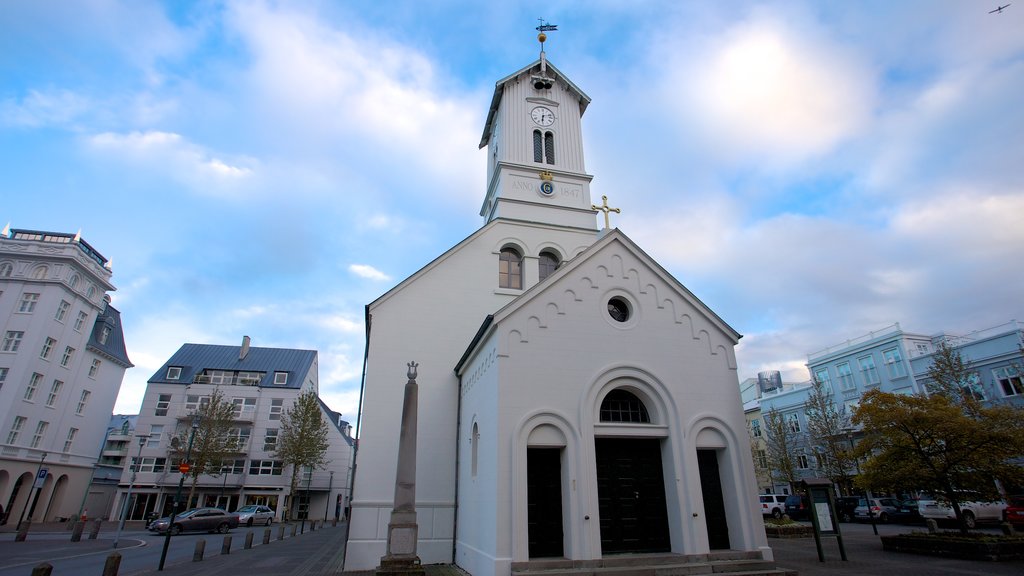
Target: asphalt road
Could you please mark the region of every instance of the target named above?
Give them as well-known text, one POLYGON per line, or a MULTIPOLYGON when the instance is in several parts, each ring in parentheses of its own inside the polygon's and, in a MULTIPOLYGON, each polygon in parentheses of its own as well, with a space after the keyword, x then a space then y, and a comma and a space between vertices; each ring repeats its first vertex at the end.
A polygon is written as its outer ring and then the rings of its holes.
MULTIPOLYGON (((165 536, 136 529, 122 532, 117 550, 113 548, 115 526, 105 526, 96 540, 89 540, 84 533, 80 542, 70 542, 71 533, 57 525, 44 525, 30 532, 25 542, 14 542, 15 533, 9 532, 0 533, 0 576, 29 576, 34 567, 44 562, 52 564, 54 576, 75 575, 100 575, 108 556, 115 551, 122 555, 118 576, 126 576, 154 570, 158 567, 165 536)), ((185 533, 172 538, 164 566, 192 561, 197 540, 206 540, 204 558, 220 555, 225 535, 201 533, 185 533)), ((232 538, 231 551, 238 552, 243 548, 247 533, 253 532, 253 547, 261 546, 265 527, 241 528, 230 530, 228 535, 232 538)), ((279 524, 271 527, 271 540, 277 539, 279 524)), ((291 526, 286 524, 285 537, 291 537, 291 526)))

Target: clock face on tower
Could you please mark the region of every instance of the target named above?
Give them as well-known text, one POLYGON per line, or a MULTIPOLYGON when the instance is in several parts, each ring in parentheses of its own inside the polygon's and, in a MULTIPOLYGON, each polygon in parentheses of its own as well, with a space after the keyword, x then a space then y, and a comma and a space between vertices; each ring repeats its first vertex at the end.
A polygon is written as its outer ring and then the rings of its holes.
POLYGON ((543 106, 537 106, 531 112, 531 117, 535 123, 541 126, 551 126, 556 118, 551 110, 543 106))

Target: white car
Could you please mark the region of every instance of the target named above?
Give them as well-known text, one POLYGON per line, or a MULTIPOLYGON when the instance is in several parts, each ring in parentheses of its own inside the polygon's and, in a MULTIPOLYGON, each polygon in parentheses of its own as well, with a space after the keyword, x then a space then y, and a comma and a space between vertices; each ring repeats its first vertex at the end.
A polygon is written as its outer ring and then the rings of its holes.
MULTIPOLYGON (((978 500, 965 500, 959 502, 965 526, 970 529, 974 528, 978 522, 999 522, 1002 518, 1002 512, 1006 507, 1006 503, 1002 501, 989 502, 978 500)), ((934 496, 925 495, 919 500, 918 509, 922 518, 927 519, 956 521, 955 511, 950 504, 937 501, 934 496)))
POLYGON ((776 494, 764 494, 759 496, 762 514, 765 516, 771 516, 775 518, 781 518, 785 510, 785 502, 788 495, 776 494))
POLYGON ((255 524, 262 524, 269 526, 273 523, 274 515, 274 511, 266 505, 247 505, 235 511, 234 514, 238 516, 240 525, 251 526, 255 524))

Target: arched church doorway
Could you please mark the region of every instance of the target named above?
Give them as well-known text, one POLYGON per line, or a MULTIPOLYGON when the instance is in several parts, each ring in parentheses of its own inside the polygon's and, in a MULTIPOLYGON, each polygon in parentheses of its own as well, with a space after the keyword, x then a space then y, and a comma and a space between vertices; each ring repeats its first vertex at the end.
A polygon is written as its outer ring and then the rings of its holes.
POLYGON ((527 497, 528 545, 530 558, 555 557, 564 557, 561 476, 561 448, 550 448, 528 447, 527 452, 527 497))
MULTIPOLYGON (((653 552, 665 552, 671 550, 662 461, 662 439, 605 435, 595 437, 595 451, 602 554, 653 552)), ((644 403, 632 392, 619 388, 608 393, 601 404, 600 422, 607 423, 650 424, 650 418, 644 403)), ((606 430, 604 434, 614 434, 614 430, 606 430)))
POLYGON ((713 449, 697 449, 698 463, 705 517, 710 549, 730 549, 729 533, 717 451, 713 449))

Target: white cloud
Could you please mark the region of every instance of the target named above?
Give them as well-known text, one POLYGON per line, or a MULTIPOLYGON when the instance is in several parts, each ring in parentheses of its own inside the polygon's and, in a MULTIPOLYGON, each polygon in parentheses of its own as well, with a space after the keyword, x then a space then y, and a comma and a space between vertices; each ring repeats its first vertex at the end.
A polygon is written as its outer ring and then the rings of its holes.
POLYGON ((349 271, 360 277, 378 281, 386 281, 392 279, 388 275, 380 271, 369 265, 359 264, 353 264, 349 266, 349 271))
POLYGON ((316 323, 325 328, 335 331, 353 334, 361 334, 364 330, 362 320, 357 320, 345 315, 339 315, 335 314, 333 315, 320 316, 314 319, 316 323))
POLYGON ((19 101, 15 99, 7 99, 0 102, 0 124, 34 128, 54 126, 65 126, 71 123, 89 110, 92 105, 87 99, 69 90, 61 89, 47 91, 29 90, 27 95, 19 101))

